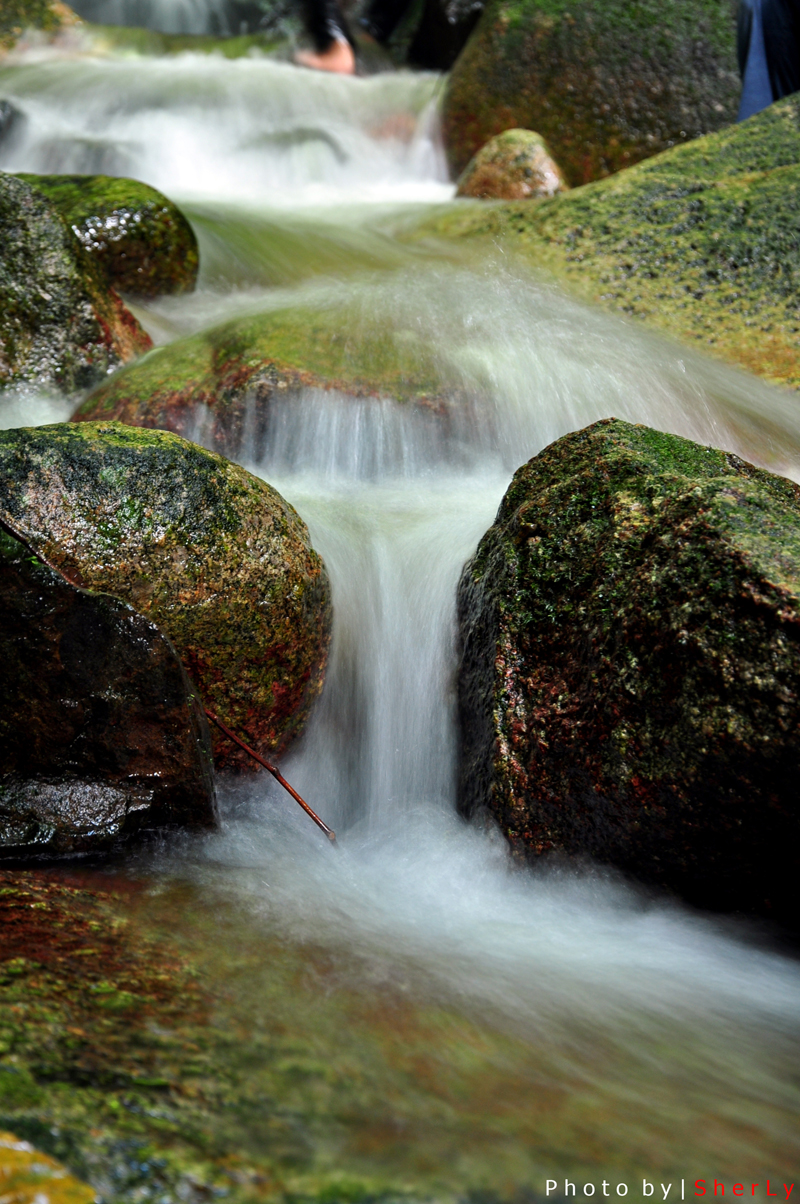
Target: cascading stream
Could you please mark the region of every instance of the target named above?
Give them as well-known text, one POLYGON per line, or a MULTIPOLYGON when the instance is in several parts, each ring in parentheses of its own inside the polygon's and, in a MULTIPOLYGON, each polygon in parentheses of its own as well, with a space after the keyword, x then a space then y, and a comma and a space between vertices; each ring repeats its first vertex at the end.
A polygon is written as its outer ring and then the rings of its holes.
MULTIPOLYGON (((724 1136, 717 1145, 733 1168, 746 1127, 749 1167, 777 1148, 796 1158, 798 968, 795 960, 750 944, 748 934, 639 893, 600 870, 515 872, 496 833, 466 826, 455 816, 454 597, 459 571, 490 523, 515 468, 559 435, 611 414, 710 442, 797 477, 800 472, 800 425, 795 398, 567 298, 501 251, 421 246, 393 237, 416 212, 451 195, 435 133, 435 77, 402 75, 363 80, 327 79, 263 60, 66 58, 43 53, 0 69, 0 88, 29 118, 22 140, 0 152, 4 170, 129 172, 161 188, 187 209, 201 240, 203 267, 198 293, 136 309, 158 342, 193 332, 240 313, 314 306, 340 315, 342 337, 423 363, 452 401, 439 409, 316 391, 272 409, 262 445, 246 438, 238 458, 277 487, 304 517, 332 576, 336 619, 326 688, 304 738, 281 768, 341 837, 336 850, 263 778, 222 784, 227 819, 222 833, 159 860, 148 872, 187 878, 236 903, 287 942, 327 949, 365 992, 386 984, 420 1001, 459 1009, 479 1023, 523 1038, 538 1055, 543 1081, 573 1076, 601 1101, 628 1100, 632 1114, 630 1167, 656 1162, 663 1134, 710 1115, 724 1136)), ((4 423, 20 422, 20 402, 8 400, 4 423)), ((598 1166, 612 1138, 599 1135, 598 1166)))

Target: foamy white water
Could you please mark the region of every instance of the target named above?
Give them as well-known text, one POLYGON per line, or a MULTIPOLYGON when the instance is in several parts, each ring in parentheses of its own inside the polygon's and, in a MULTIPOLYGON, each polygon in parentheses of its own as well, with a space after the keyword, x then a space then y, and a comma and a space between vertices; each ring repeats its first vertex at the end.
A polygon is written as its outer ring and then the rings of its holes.
POLYGON ((186 874, 231 897, 289 941, 325 945, 366 983, 387 982, 543 1044, 557 1063, 591 1077, 585 1050, 610 1043, 646 1069, 639 1102, 652 1138, 672 1121, 657 1102, 661 1079, 682 1083, 700 1118, 751 1125, 756 1145, 778 1124, 788 1163, 797 1149, 796 1039, 800 1017, 800 975, 796 961, 770 950, 767 936, 691 913, 673 901, 645 896, 601 870, 514 870, 499 836, 466 825, 455 816, 454 603, 458 574, 492 519, 514 469, 559 435, 610 414, 667 429, 732 450, 797 478, 800 471, 800 426, 796 398, 573 301, 500 251, 408 246, 392 238, 410 203, 430 203, 450 195, 435 134, 434 77, 383 76, 375 80, 332 80, 261 60, 231 62, 187 56, 177 60, 31 60, 0 71, 0 90, 29 116, 25 136, 0 162, 5 169, 130 172, 185 202, 199 232, 204 264, 199 292, 142 308, 142 318, 160 341, 199 330, 238 312, 320 307, 339 315, 342 337, 418 358, 456 401, 440 412, 317 391, 272 410, 263 455, 246 439, 239 459, 279 488, 305 518, 333 579, 334 643, 325 690, 303 741, 284 762, 284 773, 340 833, 335 849, 263 779, 223 783, 224 831, 159 863, 159 873, 186 874))

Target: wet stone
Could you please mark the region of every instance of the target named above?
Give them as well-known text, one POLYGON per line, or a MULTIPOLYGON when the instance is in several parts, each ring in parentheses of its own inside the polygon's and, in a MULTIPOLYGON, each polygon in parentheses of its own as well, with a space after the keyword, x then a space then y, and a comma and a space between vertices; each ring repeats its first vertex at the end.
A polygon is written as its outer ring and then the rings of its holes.
POLYGON ((136 357, 153 344, 86 254, 81 245, 46 198, 21 179, 0 172, 0 388, 55 388, 69 394, 90 387, 119 365, 136 357))
MULTIPOLYGON (((217 455, 164 431, 138 430, 115 423, 81 423, 0 432, 0 516, 37 552, 78 587, 109 592, 131 604, 172 641, 203 702, 263 755, 281 753, 301 730, 322 685, 331 625, 330 587, 323 563, 311 547, 307 529, 293 508, 271 486, 217 455)), ((213 745, 216 765, 252 768, 252 763, 219 734, 213 745)))
POLYGON ((189 292, 195 288, 199 263, 197 243, 191 227, 179 208, 159 191, 138 181, 102 175, 36 175, 20 174, 21 178, 45 195, 71 229, 112 286, 122 292, 145 297, 189 292))
POLYGON ((75 587, 4 528, 0 527, 0 639, 4 669, 0 685, 0 857, 52 856, 102 850, 146 828, 214 826, 216 818, 210 739, 204 716, 174 648, 153 624, 117 598, 75 587))
POLYGON ((491 813, 519 856, 535 860, 547 853, 594 858, 707 907, 763 914, 797 926, 796 885, 800 868, 800 813, 796 779, 800 742, 800 488, 721 451, 639 426, 608 419, 556 442, 517 471, 492 527, 461 576, 458 598, 461 651, 458 685, 462 750, 459 809, 465 814, 491 813))
POLYGON ((470 161, 458 181, 456 196, 483 199, 522 200, 553 196, 567 189, 560 169, 553 159, 543 138, 532 130, 512 129, 492 138, 470 161))
POLYGON ((634 6, 627 0, 492 0, 450 74, 443 104, 443 134, 453 176, 458 176, 475 153, 494 135, 515 126, 538 131, 546 140, 571 186, 586 183, 682 142, 723 127, 736 119, 740 85, 735 51, 736 0, 712 4, 705 0, 642 0, 634 6))

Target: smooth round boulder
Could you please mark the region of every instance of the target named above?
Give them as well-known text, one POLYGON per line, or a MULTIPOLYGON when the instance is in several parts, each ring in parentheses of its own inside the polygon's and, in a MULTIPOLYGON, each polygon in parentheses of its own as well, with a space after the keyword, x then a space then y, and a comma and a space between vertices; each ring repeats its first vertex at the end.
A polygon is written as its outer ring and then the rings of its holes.
POLYGON ((0 172, 0 389, 53 388, 69 394, 91 387, 117 367, 152 347, 152 342, 44 195, 19 178, 0 172))
POLYGON ((36 175, 20 173, 19 177, 44 194, 60 214, 113 287, 122 292, 148 298, 164 294, 179 294, 195 290, 199 265, 197 241, 191 226, 179 208, 161 192, 136 180, 99 175, 36 175))
POLYGON ((512 129, 490 139, 470 161, 458 180, 456 196, 480 199, 523 200, 553 196, 566 190, 563 174, 551 155, 543 138, 532 130, 512 129))
POLYGON ((442 128, 451 174, 456 179, 474 154, 493 136, 513 127, 536 130, 545 138, 571 187, 589 182, 678 144, 736 121, 740 87, 735 45, 737 0, 584 0, 491 0, 451 72, 443 99, 442 128))
MULTIPOLYGON (((114 423, 85 423, 0 431, 0 515, 42 558, 79 587, 108 592, 128 602, 171 639, 204 704, 263 755, 281 754, 302 728, 322 685, 330 636, 331 614, 330 587, 323 563, 310 544, 307 529, 297 513, 271 486, 236 465, 173 434, 127 427, 114 423)), ((253 762, 216 731, 213 754, 217 767, 252 767, 253 762)))
POLYGON ((796 886, 800 872, 800 797, 796 788, 800 745, 800 487, 728 454, 644 427, 608 419, 557 441, 517 471, 496 518, 460 579, 458 609, 462 651, 458 680, 461 735, 460 810, 468 816, 488 810, 519 856, 534 859, 553 853, 598 860, 710 908, 768 915, 795 927, 799 921, 796 886))

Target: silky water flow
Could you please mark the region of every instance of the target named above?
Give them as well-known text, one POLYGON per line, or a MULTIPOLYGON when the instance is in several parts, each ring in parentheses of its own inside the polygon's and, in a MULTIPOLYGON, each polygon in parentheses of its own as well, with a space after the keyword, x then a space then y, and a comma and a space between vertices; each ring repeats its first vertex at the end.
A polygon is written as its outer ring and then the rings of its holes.
MULTIPOLYGON (((303 740, 282 763, 284 773, 340 836, 335 849, 265 776, 221 783, 223 831, 135 865, 156 898, 178 879, 241 921, 240 941, 277 940, 289 949, 322 951, 335 970, 325 991, 354 991, 468 1022, 482 1083, 499 1074, 508 1098, 446 1105, 460 1120, 415 1121, 413 1100, 378 1155, 413 1192, 544 1193, 545 1179, 575 1169, 598 1184, 606 1170, 632 1185, 637 1173, 677 1181, 701 1175, 788 1179, 798 1159, 798 1031, 800 976, 795 958, 772 947, 770 933, 692 913, 673 901, 649 897, 597 867, 514 869, 497 832, 463 823, 455 813, 455 593, 459 572, 492 520, 515 468, 558 436, 611 414, 710 442, 798 479, 800 443, 796 398, 569 299, 499 248, 475 251, 403 240, 414 217, 451 196, 436 128, 437 77, 402 73, 355 80, 320 76, 262 58, 105 58, 34 50, 0 70, 0 91, 27 114, 24 134, 0 155, 4 170, 106 172, 136 176, 164 190, 188 212, 200 239, 202 266, 198 292, 135 309, 157 342, 163 343, 239 314, 304 308, 338 315, 344 339, 420 365, 452 400, 442 409, 316 390, 273 407, 259 439, 246 434, 237 458, 277 487, 303 516, 333 581, 334 635, 325 689, 303 740), (434 1129, 452 1123, 460 1137, 423 1158, 434 1129)), ((66 417, 73 403, 32 395, 5 398, 3 425, 66 417)), ((446 1050, 426 1051, 446 1080, 446 1050)), ((202 413, 195 438, 207 437, 202 413)))

